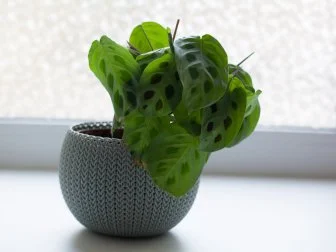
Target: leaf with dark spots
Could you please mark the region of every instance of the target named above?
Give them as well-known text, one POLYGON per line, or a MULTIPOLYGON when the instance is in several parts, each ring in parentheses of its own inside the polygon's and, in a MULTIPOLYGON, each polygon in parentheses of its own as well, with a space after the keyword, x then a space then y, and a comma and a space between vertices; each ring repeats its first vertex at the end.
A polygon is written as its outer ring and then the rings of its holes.
POLYGON ((167 53, 149 63, 142 74, 140 78, 140 82, 137 88, 139 92, 145 92, 146 95, 149 89, 151 91, 150 95, 141 96, 138 101, 140 110, 144 115, 149 116, 164 116, 170 114, 180 101, 182 92, 182 87, 181 83, 175 80, 175 76, 176 68, 174 60, 173 55, 169 53, 167 53), (163 62, 168 67, 162 68, 163 62), (142 109, 144 105, 147 105, 145 110, 142 109))
POLYGON ((243 85, 238 78, 233 78, 230 83, 230 88, 218 102, 204 109, 203 115, 202 128, 200 138, 200 146, 201 150, 210 152, 218 150, 228 146, 237 135, 243 122, 246 104, 246 95, 243 85), (232 104, 236 104, 238 106, 232 106, 232 104))
POLYGON ((228 59, 225 51, 218 41, 213 37, 209 35, 205 35, 201 37, 195 36, 182 38, 175 41, 174 44, 175 57, 177 68, 183 87, 183 92, 182 97, 189 112, 201 109, 208 106, 217 101, 223 96, 227 88, 228 82, 228 59))
POLYGON ((147 151, 143 155, 143 160, 146 168, 159 187, 172 194, 175 196, 181 196, 188 192, 197 180, 208 157, 208 153, 200 151, 198 147, 199 143, 197 138, 192 136, 176 123, 172 123, 167 127, 162 127, 159 134, 150 143, 147 151))
POLYGON ((147 148, 151 142, 153 138, 155 138, 158 134, 163 125, 169 125, 169 117, 151 117, 149 118, 142 115, 142 114, 135 110, 131 112, 128 116, 125 117, 124 124, 125 124, 124 131, 124 135, 123 139, 128 147, 134 154, 133 156, 138 159, 140 159, 143 153, 147 151, 147 148))
POLYGON ((90 68, 101 82, 108 92, 112 99, 114 111, 118 117, 123 117, 127 111, 133 110, 135 106, 134 99, 129 100, 127 97, 128 92, 134 92, 133 86, 124 83, 137 83, 140 76, 140 67, 127 49, 119 45, 107 37, 103 35, 99 41, 95 40, 92 44, 88 55, 90 68))

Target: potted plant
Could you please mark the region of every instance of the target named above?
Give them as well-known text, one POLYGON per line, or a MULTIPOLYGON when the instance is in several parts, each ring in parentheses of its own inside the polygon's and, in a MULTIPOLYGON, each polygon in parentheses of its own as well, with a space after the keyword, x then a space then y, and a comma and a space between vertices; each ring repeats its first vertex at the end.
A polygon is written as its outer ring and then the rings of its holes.
POLYGON ((227 54, 219 42, 210 35, 184 37, 175 40, 177 25, 172 36, 170 30, 154 22, 144 22, 134 28, 129 38, 128 47, 121 46, 106 36, 93 42, 88 55, 90 68, 107 90, 111 98, 115 113, 113 122, 87 123, 74 126, 67 132, 62 148, 59 171, 60 182, 63 195, 69 208, 78 221, 91 230, 115 236, 150 236, 160 234, 172 228, 186 215, 193 203, 197 192, 200 174, 211 153, 220 149, 236 145, 251 134, 257 125, 260 113, 258 98, 260 91, 253 88, 251 76, 238 65, 229 64, 227 54))

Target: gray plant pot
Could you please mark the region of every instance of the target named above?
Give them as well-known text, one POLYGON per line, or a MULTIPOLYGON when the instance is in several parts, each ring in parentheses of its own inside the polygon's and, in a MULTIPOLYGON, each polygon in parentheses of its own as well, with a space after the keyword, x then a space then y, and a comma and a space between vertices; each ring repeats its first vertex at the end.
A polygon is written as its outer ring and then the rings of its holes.
POLYGON ((145 170, 134 163, 128 150, 120 139, 92 135, 85 131, 99 130, 106 132, 111 128, 111 123, 103 123, 86 123, 74 126, 66 134, 61 153, 59 171, 59 176, 62 193, 68 207, 77 220, 90 230, 114 236, 134 237, 159 235, 169 230, 181 221, 191 208, 198 190, 198 183, 186 194, 181 197, 173 197, 156 186, 149 175, 145 170))

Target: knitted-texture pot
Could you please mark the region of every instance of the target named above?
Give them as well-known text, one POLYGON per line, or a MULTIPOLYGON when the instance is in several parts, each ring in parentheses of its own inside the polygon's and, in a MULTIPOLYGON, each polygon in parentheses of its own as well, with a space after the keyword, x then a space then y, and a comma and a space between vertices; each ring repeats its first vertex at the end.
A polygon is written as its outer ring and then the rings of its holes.
POLYGON ((155 185, 146 170, 136 165, 132 159, 130 154, 121 140, 114 138, 102 137, 81 133, 81 131, 96 129, 111 129, 111 123, 86 123, 74 126, 67 131, 62 147, 59 170, 59 176, 62 193, 68 207, 77 220, 89 229, 98 232, 115 236, 137 237, 142 236, 153 236, 166 232, 181 221, 191 208, 198 190, 198 183, 186 194, 181 197, 175 197, 163 191, 155 185))

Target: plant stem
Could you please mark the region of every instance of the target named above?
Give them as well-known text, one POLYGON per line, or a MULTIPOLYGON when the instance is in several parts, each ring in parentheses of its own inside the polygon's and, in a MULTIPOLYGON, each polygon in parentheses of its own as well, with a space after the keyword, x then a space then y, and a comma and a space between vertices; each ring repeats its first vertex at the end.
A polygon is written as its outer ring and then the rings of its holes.
POLYGON ((112 125, 111 132, 111 136, 114 137, 116 130, 120 129, 122 125, 121 124, 116 114, 114 114, 112 125))
POLYGON ((171 34, 169 31, 168 35, 169 45, 172 52, 173 54, 174 52, 173 39, 171 34))
POLYGON ((177 31, 180 21, 180 19, 177 19, 177 20, 174 31, 172 40, 174 41, 176 36, 177 31))
POLYGON ((251 53, 246 57, 239 63, 238 62, 237 67, 241 65, 243 63, 256 52, 253 52, 251 53))
POLYGON ((243 63, 250 57, 255 53, 253 52, 251 53, 240 62, 236 65, 236 69, 233 73, 233 76, 229 83, 229 85, 231 81, 236 75, 236 74, 239 70, 239 66, 243 63))

